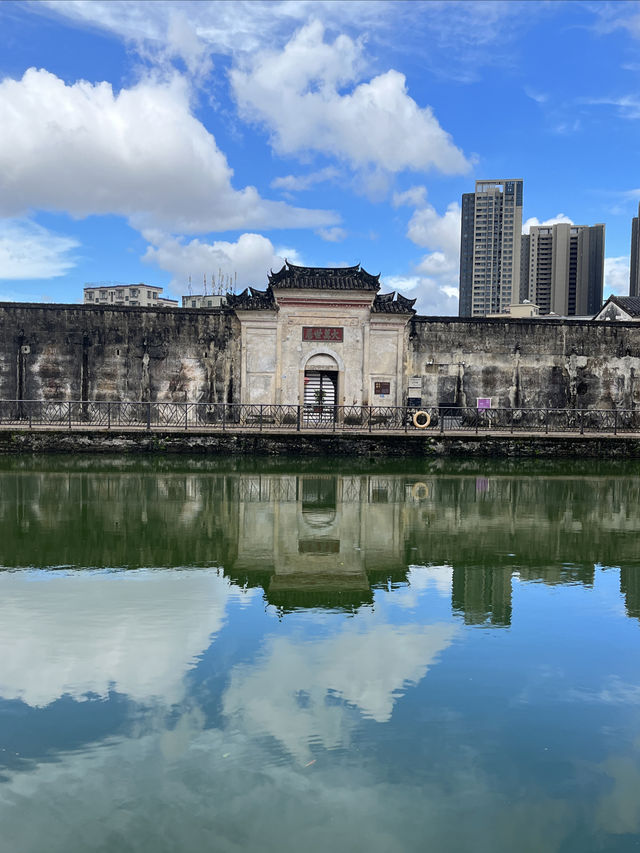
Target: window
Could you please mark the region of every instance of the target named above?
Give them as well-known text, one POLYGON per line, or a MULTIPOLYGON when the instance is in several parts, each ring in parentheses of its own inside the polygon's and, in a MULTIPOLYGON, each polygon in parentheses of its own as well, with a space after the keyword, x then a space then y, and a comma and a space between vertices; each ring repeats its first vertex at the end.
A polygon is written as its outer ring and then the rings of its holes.
POLYGON ((192 308, 196 308, 196 301, 194 300, 192 300, 191 305, 192 308))

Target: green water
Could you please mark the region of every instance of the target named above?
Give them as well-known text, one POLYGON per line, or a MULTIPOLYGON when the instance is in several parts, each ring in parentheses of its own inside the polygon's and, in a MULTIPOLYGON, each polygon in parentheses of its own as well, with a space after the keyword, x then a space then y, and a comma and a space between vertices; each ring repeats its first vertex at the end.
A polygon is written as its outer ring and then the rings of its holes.
POLYGON ((0 461, 0 853, 128 853, 274 851, 393 853, 403 851, 631 851, 640 849, 640 465, 461 462, 409 463, 271 462, 43 457, 0 461))

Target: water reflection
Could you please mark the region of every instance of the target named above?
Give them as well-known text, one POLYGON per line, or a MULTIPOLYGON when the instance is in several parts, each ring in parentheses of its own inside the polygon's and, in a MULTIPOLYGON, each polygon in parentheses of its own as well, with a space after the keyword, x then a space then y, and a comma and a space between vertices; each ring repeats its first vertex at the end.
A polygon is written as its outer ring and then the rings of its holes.
POLYGON ((511 578, 554 584, 576 583, 593 586, 594 564, 621 566, 621 584, 630 616, 640 616, 640 593, 637 580, 640 489, 640 477, 483 476, 408 474, 256 474, 233 471, 192 473, 177 470, 124 472, 107 469, 99 475, 71 469, 59 471, 0 473, 0 564, 9 567, 219 567, 236 586, 263 589, 268 602, 284 613, 299 607, 341 607, 353 610, 372 604, 375 588, 406 583, 411 565, 452 566, 451 606, 469 624, 509 625, 511 621, 511 578))
POLYGON ((637 652, 640 635, 639 482, 637 476, 519 476, 511 473, 339 472, 320 467, 299 471, 182 470, 179 466, 88 472, 69 464, 52 470, 0 471, 0 605, 0 800, 0 820, 11 851, 49 853, 278 850, 421 851, 568 851, 632 849, 640 839, 640 811, 633 793, 640 777, 637 652))

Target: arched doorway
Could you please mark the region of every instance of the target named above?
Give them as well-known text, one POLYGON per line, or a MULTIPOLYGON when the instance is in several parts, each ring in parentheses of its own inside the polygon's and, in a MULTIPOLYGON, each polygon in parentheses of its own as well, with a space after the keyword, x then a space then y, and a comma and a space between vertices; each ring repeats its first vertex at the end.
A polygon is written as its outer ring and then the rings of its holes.
POLYGON ((329 354, 320 353, 313 356, 307 361, 304 373, 304 390, 303 403, 305 421, 322 423, 333 422, 336 417, 336 408, 338 400, 338 382, 339 368, 335 359, 329 354))

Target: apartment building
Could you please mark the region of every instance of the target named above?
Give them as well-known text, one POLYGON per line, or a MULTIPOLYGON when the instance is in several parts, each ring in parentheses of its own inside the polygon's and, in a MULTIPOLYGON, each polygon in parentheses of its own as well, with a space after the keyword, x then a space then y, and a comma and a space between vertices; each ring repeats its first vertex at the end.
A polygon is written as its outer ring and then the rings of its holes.
POLYGON ((462 194, 459 316, 478 317, 509 312, 510 305, 521 303, 520 280, 523 185, 521 179, 509 180, 484 180, 476 181, 474 193, 462 194))
POLYGON ((640 296, 640 202, 638 208, 638 216, 632 218, 632 224, 630 262, 630 286, 629 295, 637 297, 640 296))
POLYGON ((529 235, 522 235, 521 264, 522 296, 538 306, 541 315, 553 313, 562 316, 593 316, 602 306, 604 267, 605 225, 601 224, 590 226, 559 223, 551 226, 531 226, 529 235))
POLYGON ((91 283, 84 287, 84 304, 105 306, 109 305, 139 307, 178 307, 178 301, 161 296, 164 288, 141 283, 135 284, 118 284, 111 282, 91 283))
POLYGON ((182 308, 218 308, 226 303, 226 296, 219 294, 190 294, 182 296, 182 308))

